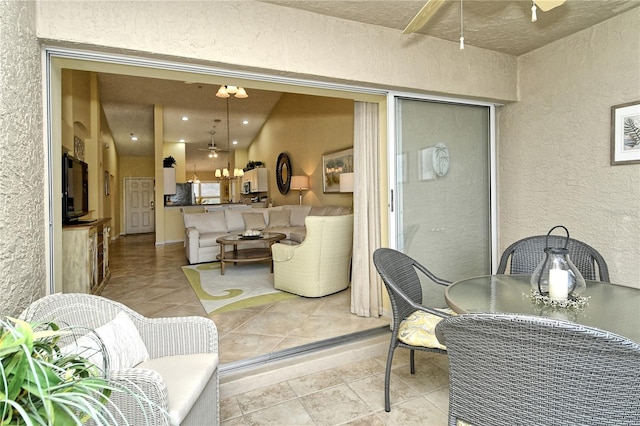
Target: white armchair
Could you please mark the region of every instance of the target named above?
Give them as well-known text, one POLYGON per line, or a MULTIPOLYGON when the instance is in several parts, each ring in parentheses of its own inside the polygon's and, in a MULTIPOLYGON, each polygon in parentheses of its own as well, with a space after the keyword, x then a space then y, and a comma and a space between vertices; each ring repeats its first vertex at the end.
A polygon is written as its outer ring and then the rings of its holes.
POLYGON ((297 245, 273 244, 272 249, 274 268, 274 288, 307 297, 318 297, 338 292, 348 287, 350 283, 350 269, 353 240, 353 214, 335 216, 307 216, 305 220, 306 232, 306 237, 302 243, 297 245))
POLYGON ((98 296, 86 294, 52 294, 33 302, 21 315, 22 319, 32 322, 48 322, 94 330, 107 328, 124 315, 117 315, 123 313, 131 320, 125 323, 132 324, 128 330, 111 328, 110 333, 116 337, 116 343, 103 341, 111 360, 115 353, 108 343, 120 350, 130 351, 133 346, 142 346, 145 356, 143 362, 133 361, 137 365, 123 366, 123 359, 131 360, 133 355, 120 353, 122 359, 112 362, 110 366, 121 365, 116 369, 110 368, 109 377, 132 392, 113 392, 109 398, 113 406, 110 410, 117 418, 124 417, 128 425, 219 425, 218 333, 215 324, 208 318, 198 317, 147 318, 120 303, 98 296), (132 335, 144 344, 131 343, 123 344, 122 340, 132 335), (139 404, 141 392, 151 404, 139 404))

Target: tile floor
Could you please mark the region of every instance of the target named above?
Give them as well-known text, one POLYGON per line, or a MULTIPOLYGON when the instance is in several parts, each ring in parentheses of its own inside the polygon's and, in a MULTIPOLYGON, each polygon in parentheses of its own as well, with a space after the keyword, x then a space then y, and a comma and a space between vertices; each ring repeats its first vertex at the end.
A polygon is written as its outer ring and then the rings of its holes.
MULTIPOLYGON (((410 375, 408 350, 396 349, 391 384, 392 411, 385 414, 383 392, 388 333, 336 348, 333 355, 304 356, 261 366, 265 371, 253 371, 250 367, 241 372, 224 374, 225 368, 262 355, 341 335, 388 325, 388 319, 364 319, 349 314, 349 290, 333 296, 316 299, 293 299, 249 309, 211 316, 219 328, 221 363, 221 416, 223 425, 258 425, 265 424, 288 425, 443 425, 447 424, 448 394, 448 374, 446 356, 416 352, 417 375, 410 375)), ((101 295, 122 302, 145 316, 154 317, 192 315, 207 316, 180 268, 187 263, 182 243, 155 246, 153 234, 122 236, 110 244, 111 279, 101 295)))
MULTIPOLYGON (((416 375, 411 375, 409 369, 409 352, 404 349, 396 349, 391 378, 390 394, 392 406, 389 413, 384 412, 384 374, 389 336, 382 336, 378 348, 369 347, 363 355, 355 360, 350 360, 350 353, 339 354, 315 371, 314 364, 324 362, 320 359, 303 366, 297 366, 293 363, 286 364, 272 372, 274 376, 292 376, 284 380, 275 380, 271 383, 238 393, 233 383, 221 379, 221 425, 414 425, 439 426, 447 424, 448 399, 448 369, 446 356, 416 351, 416 375), (334 368, 327 366, 335 362, 334 368), (292 374, 289 369, 296 369, 292 374)), ((258 373, 256 380, 260 382, 262 378, 258 373)), ((247 385, 241 382, 239 388, 247 385)))
MULTIPOLYGON (((333 337, 384 326, 390 324, 387 318, 361 318, 350 313, 350 293, 348 289, 335 295, 319 298, 299 298, 211 316, 218 328, 221 359, 222 364, 243 360, 333 337)), ((182 243, 155 246, 153 234, 121 236, 110 244, 109 252, 111 277, 101 295, 120 302, 148 317, 158 317, 192 315, 207 316, 180 267, 188 264, 182 243)), ((265 273, 269 273, 269 265, 264 263, 265 273)))

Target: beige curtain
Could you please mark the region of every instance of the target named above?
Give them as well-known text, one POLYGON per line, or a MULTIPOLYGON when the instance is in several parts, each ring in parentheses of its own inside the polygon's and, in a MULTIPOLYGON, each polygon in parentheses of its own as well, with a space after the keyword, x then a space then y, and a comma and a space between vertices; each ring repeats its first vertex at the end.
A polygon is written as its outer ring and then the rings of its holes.
POLYGON ((378 173, 379 125, 378 104, 363 102, 355 102, 354 111, 354 233, 351 293, 351 312, 359 316, 367 317, 378 316, 382 314, 381 283, 372 261, 373 251, 380 246, 380 214, 378 173))

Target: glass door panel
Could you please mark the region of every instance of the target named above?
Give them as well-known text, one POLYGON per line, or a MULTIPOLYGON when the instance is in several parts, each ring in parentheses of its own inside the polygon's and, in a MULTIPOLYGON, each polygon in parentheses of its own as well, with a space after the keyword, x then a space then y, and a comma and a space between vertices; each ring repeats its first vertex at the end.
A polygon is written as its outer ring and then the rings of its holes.
MULTIPOLYGON (((416 259, 439 277, 453 281, 476 275, 491 274, 491 237, 490 166, 490 110, 489 106, 447 103, 403 98, 396 98, 396 155, 395 210, 396 248, 416 259)), ((436 297, 429 294, 425 285, 425 297, 436 297)), ((443 301, 441 291, 436 291, 436 295, 443 301)))

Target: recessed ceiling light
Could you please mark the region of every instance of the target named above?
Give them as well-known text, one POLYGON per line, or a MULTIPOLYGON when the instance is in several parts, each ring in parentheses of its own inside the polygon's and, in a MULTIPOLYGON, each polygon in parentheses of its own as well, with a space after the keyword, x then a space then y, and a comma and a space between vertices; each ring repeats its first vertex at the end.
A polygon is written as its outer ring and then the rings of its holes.
POLYGON ((189 119, 189 117, 187 116, 182 116, 182 121, 188 121, 189 119))
POLYGON ((180 139, 179 142, 184 143, 185 141, 185 139, 180 139))
POLYGON ((236 141, 235 139, 232 143, 233 145, 237 145, 238 143, 237 139, 236 141))
POLYGON ((247 120, 243 120, 242 124, 243 123, 245 125, 249 123, 249 121, 247 120))
POLYGON ((132 135, 130 139, 133 141, 137 141, 138 139, 136 136, 132 135))

